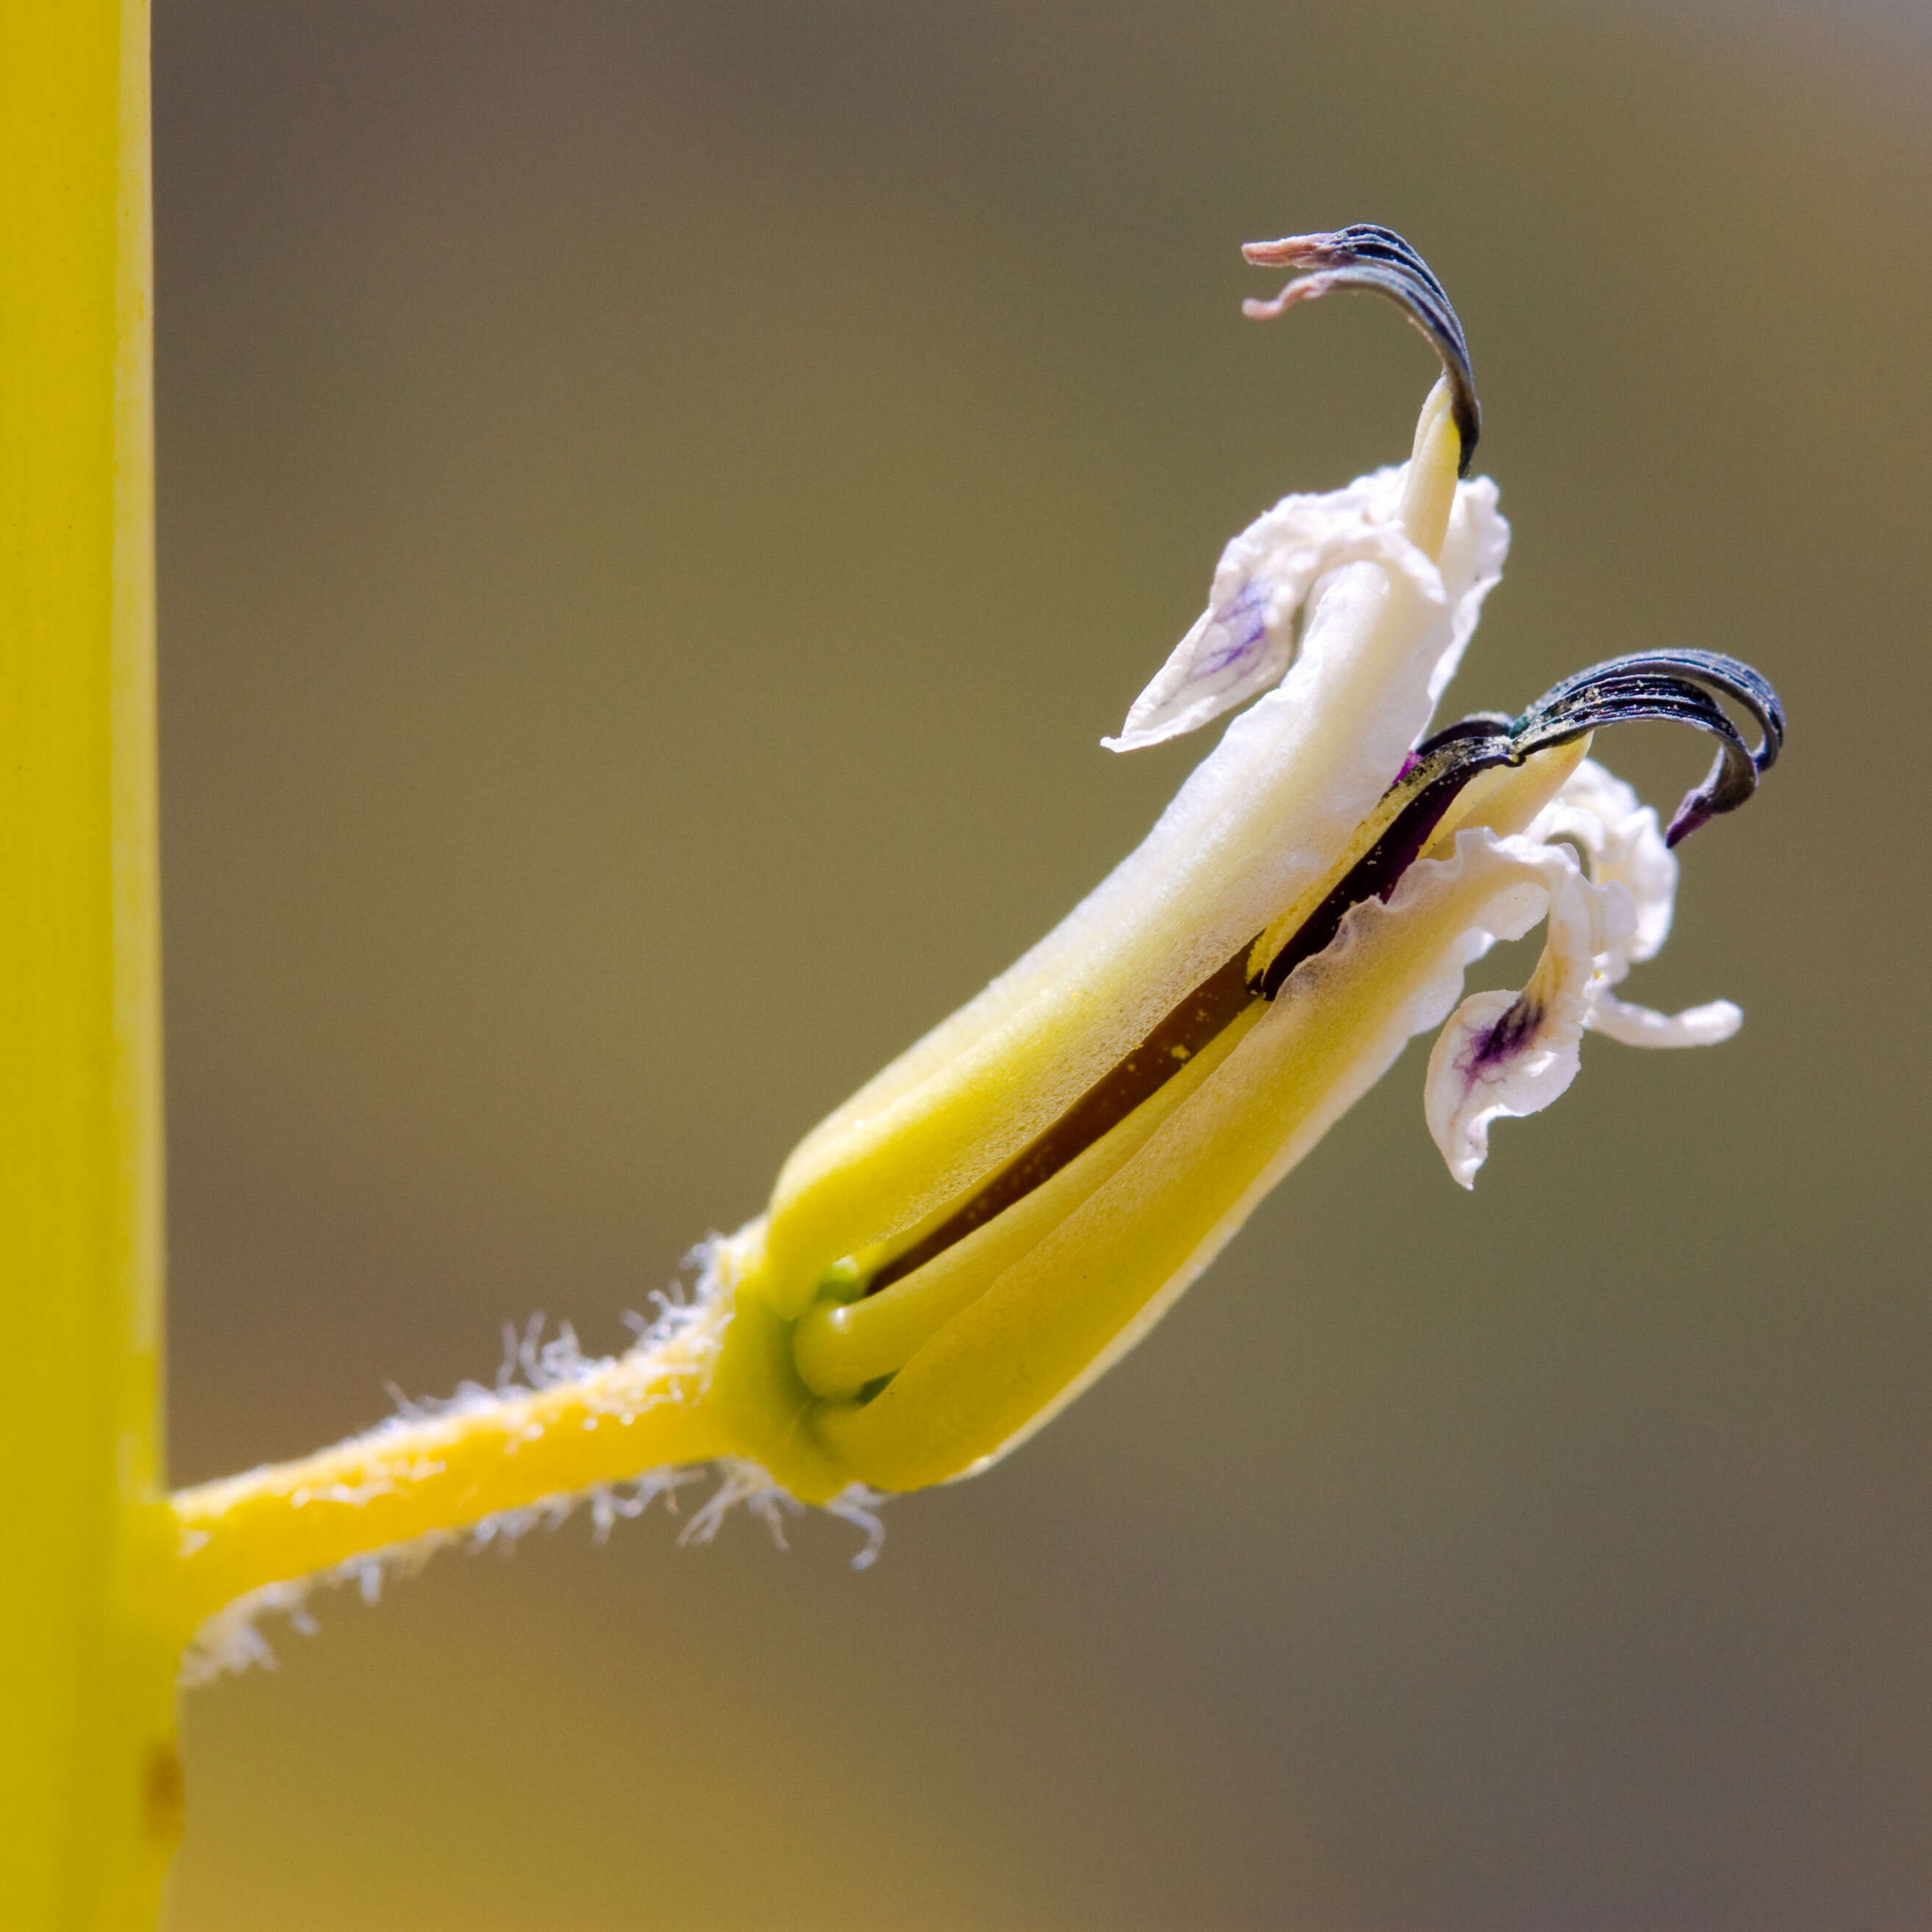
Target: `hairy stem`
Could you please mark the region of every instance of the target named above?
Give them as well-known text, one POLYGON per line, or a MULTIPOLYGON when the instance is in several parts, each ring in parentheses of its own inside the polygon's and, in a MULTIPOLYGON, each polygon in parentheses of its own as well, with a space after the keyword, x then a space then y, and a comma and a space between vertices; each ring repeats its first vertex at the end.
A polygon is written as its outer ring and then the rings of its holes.
POLYGON ((368 1433, 298 1460, 264 1467, 176 1493, 172 1502, 182 1543, 176 1599, 182 1635, 227 1603, 260 1587, 327 1570, 356 1557, 562 1495, 632 1479, 652 1468, 710 1460, 736 1449, 704 1401, 728 1300, 716 1298, 670 1318, 632 1350, 538 1388, 464 1396, 434 1413, 402 1415, 368 1433))

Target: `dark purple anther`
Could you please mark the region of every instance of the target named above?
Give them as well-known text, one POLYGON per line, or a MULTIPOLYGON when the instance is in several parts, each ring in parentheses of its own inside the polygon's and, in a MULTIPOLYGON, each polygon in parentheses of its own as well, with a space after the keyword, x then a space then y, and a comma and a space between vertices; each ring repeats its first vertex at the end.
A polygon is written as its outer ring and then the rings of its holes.
POLYGON ((1459 475, 1466 476, 1480 433, 1480 413, 1463 330, 1441 282, 1411 244, 1395 232, 1376 224, 1355 224, 1340 230, 1247 244, 1242 250, 1247 261, 1257 266, 1286 266, 1301 274, 1271 301, 1246 301, 1244 312, 1256 320, 1276 317, 1297 303, 1348 288, 1371 290, 1395 301, 1434 346, 1442 363, 1460 444, 1459 475))

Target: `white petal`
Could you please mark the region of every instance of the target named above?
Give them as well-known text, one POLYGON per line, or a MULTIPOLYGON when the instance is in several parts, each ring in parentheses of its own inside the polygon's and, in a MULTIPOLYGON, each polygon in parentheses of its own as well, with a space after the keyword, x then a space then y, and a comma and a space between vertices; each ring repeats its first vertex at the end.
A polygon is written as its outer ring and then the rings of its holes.
POLYGON ((1101 741, 1116 752, 1142 748, 1193 731, 1280 682, 1293 656, 1295 621, 1352 562, 1375 562, 1404 576, 1437 608, 1427 639, 1428 696, 1432 705, 1454 674, 1489 591, 1499 580, 1510 539, 1492 482, 1485 477, 1458 486, 1438 568, 1406 540, 1396 522, 1404 470, 1394 466, 1374 472, 1334 493, 1288 496, 1227 545, 1216 571, 1209 605, 1132 707, 1120 736, 1101 741))
POLYGON ((1631 963, 1649 959, 1659 951, 1670 931, 1678 872, 1678 860, 1666 844, 1654 808, 1641 805, 1631 787, 1588 758, 1581 762, 1559 794, 1531 828, 1528 836, 1542 842, 1572 838, 1587 855, 1592 879, 1600 884, 1615 880, 1630 893, 1636 914, 1632 941, 1604 967, 1610 983, 1622 980, 1631 963))
POLYGON ((1132 706, 1119 736, 1102 739, 1102 746, 1117 753, 1139 748, 1191 732, 1279 681, 1287 669, 1294 651, 1294 625, 1306 586, 1295 590, 1262 577, 1242 582, 1231 600, 1205 610, 1132 706))
POLYGON ((1442 579, 1435 564, 1394 524, 1371 521, 1350 492, 1332 498, 1298 496, 1286 499, 1228 545, 1216 572, 1210 603, 1130 710, 1120 736, 1101 741, 1115 752, 1140 748, 1191 732, 1280 682, 1294 656, 1295 622, 1318 580, 1352 563, 1373 562, 1406 578, 1432 604, 1444 602, 1442 579))
POLYGON ((1428 686, 1431 702, 1438 700, 1457 669, 1466 647, 1477 627, 1483 601, 1500 580, 1510 540, 1509 526, 1498 510, 1498 489, 1492 479, 1480 476, 1459 486, 1439 562, 1448 597, 1448 609, 1442 625, 1442 645, 1428 686))
POLYGON ((1730 1000, 1717 1000, 1670 1016, 1618 1000, 1600 986, 1593 993, 1585 1023, 1592 1029, 1627 1045, 1644 1047, 1673 1048, 1718 1044, 1731 1038, 1742 1024, 1742 1010, 1730 1000))
POLYGON ((1465 1000, 1439 1036, 1432 1054, 1425 1084, 1424 1118, 1455 1181, 1467 1190, 1487 1156, 1489 1125, 1498 1117, 1520 1117, 1543 1109, 1566 1090, 1580 1069, 1580 1023, 1563 1025, 1527 1001, 1525 994, 1501 991, 1478 993, 1465 1000))
POLYGON ((1609 989, 1624 980, 1632 964, 1651 958, 1660 950, 1671 928, 1679 863, 1665 843, 1654 809, 1640 805, 1632 788, 1593 760, 1585 759, 1527 835, 1541 840, 1573 839, 1587 856, 1592 880, 1606 886, 1615 885, 1628 893, 1634 911, 1634 928, 1627 943, 1613 946, 1598 959, 1600 977, 1591 997, 1585 1025, 1624 1043, 1637 1046, 1672 1048, 1718 1043, 1730 1038, 1742 1024, 1742 1012, 1731 1002, 1720 1000, 1671 1016, 1617 999, 1609 989))
POLYGON ((1548 895, 1548 937, 1538 967, 1522 992, 1481 992, 1465 1000, 1437 1039, 1425 1077, 1424 1118, 1455 1180, 1466 1189, 1486 1156, 1489 1124, 1499 1117, 1520 1117, 1543 1109, 1567 1089, 1579 1070, 1579 1048, 1601 957, 1628 941, 1634 919, 1628 895, 1617 885, 1600 888, 1582 878, 1573 858, 1562 848, 1546 846, 1537 853, 1548 895))

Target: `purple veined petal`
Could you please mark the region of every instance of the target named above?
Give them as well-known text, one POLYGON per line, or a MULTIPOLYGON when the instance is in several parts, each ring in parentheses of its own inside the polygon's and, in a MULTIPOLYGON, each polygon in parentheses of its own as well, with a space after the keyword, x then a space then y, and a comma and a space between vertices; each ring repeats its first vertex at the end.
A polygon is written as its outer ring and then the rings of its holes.
POLYGON ((1204 612, 1130 710, 1120 736, 1101 741, 1110 751, 1134 750, 1191 732, 1280 682, 1288 668, 1294 651, 1293 624, 1298 604, 1280 613, 1274 589, 1267 581, 1250 580, 1241 585, 1233 598, 1204 612))
POLYGON ((1567 1090, 1579 1070, 1580 1042, 1600 958, 1627 941, 1635 922, 1629 896, 1619 887, 1599 888, 1585 878, 1568 850, 1523 841, 1495 842, 1495 851, 1507 860, 1511 848, 1541 874, 1547 905, 1547 934, 1544 952, 1528 982, 1520 992, 1490 991, 1474 994, 1460 1004, 1435 1043, 1425 1079, 1424 1110, 1426 1123, 1456 1181, 1467 1189, 1486 1157, 1490 1126, 1498 1118, 1519 1118, 1544 1109, 1567 1090))
POLYGON ((1229 545, 1216 575, 1214 600, 1131 708, 1120 735, 1101 742, 1116 752, 1140 748, 1192 732, 1276 685, 1286 675, 1294 656, 1294 621, 1320 580, 1351 563, 1374 562, 1408 584, 1429 607, 1441 609, 1448 601, 1436 566, 1392 524, 1372 520, 1357 504, 1304 497, 1286 500, 1229 545))

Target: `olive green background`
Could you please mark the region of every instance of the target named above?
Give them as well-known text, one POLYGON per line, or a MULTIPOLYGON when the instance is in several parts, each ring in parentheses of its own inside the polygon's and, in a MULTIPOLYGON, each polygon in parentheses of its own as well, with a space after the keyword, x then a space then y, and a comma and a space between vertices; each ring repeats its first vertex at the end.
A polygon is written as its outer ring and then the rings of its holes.
MULTIPOLYGON (((683 1550, 657 1511, 596 1549, 579 1522, 497 1559, 446 1556, 373 1611, 338 1592, 266 1671, 192 1694, 176 1932, 566 1932, 1267 1928, 1311 1932, 1897 1932, 1932 1926, 1932 1342, 1924 1228, 1932 28, 1916 8, 1528 4, 430 4, 162 0, 158 27, 163 697, 172 1235, 172 1464, 184 1481, 303 1450, 496 1364, 499 1324, 544 1309, 607 1350, 694 1239, 754 1212, 786 1148, 819 1114, 1027 945, 1136 840, 1205 741, 1114 760, 1096 745, 1199 608, 1221 542, 1273 499, 1402 457, 1431 358, 1386 305, 1338 298, 1262 329, 1241 320, 1242 239, 1373 218, 1408 233, 1448 282, 1469 331, 1515 555, 1450 703, 1512 708, 1594 658, 1667 641, 1745 655, 1784 689, 1792 739, 1760 800, 1688 847, 1677 938, 1631 990, 1660 1005, 1736 997, 1746 1030, 1713 1052, 1646 1055, 1592 1040, 1576 1088, 1540 1120, 1502 1126, 1473 1197, 1448 1181, 1420 1119, 1420 1046, 1311 1158, 1138 1354, 990 1478, 894 1503, 882 1562, 855 1575, 848 1528, 806 1520, 782 1555, 751 1522, 683 1550)), ((1666 808, 1705 764, 1705 748, 1647 728, 1599 746, 1666 808)))

